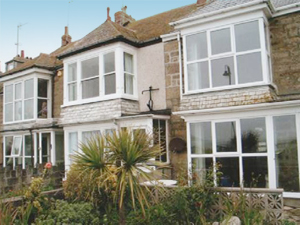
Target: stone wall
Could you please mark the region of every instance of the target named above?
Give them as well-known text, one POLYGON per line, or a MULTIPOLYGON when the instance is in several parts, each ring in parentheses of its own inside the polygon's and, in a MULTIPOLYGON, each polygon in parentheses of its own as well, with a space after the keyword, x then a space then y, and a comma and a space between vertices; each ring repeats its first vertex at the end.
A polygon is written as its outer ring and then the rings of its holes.
MULTIPOLYGON (((166 100, 167 108, 172 110, 172 112, 178 111, 180 106, 180 82, 179 57, 178 44, 177 39, 173 41, 167 42, 164 43, 164 56, 165 68, 166 90, 166 100)), ((187 174, 185 170, 187 161, 187 156, 186 151, 179 153, 174 153, 170 148, 170 160, 173 167, 172 174, 173 179, 184 174, 187 174)), ((169 133, 170 135, 169 140, 172 140, 174 138, 180 138, 186 141, 186 126, 184 120, 180 116, 172 115, 169 124, 169 133)))
MULTIPOLYGON (((26 166, 26 169, 22 169, 21 166, 16 166, 16 169, 14 170, 9 166, 5 168, 1 167, 0 170, 0 195, 6 194, 14 190, 20 190, 24 187, 28 186, 31 182, 33 176, 34 177, 41 175, 44 169, 42 164, 38 166, 40 167, 36 168, 32 168, 31 166, 26 166)), ((62 186, 62 180, 64 176, 64 166, 65 165, 61 164, 60 165, 52 167, 50 175, 46 180, 46 183, 50 185, 54 188, 57 188, 62 186)))
POLYGON ((257 87, 241 88, 226 90, 215 92, 211 92, 189 95, 183 96, 179 109, 180 111, 191 110, 205 109, 214 108, 234 106, 245 105, 249 105, 261 103, 271 102, 277 99, 274 89, 270 86, 259 86, 257 87))
POLYGON ((78 105, 65 107, 61 109, 61 117, 59 120, 59 124, 62 125, 66 124, 83 123, 94 122, 112 119, 116 117, 120 117, 122 113, 123 114, 130 114, 139 112, 139 105, 137 101, 121 99, 116 99, 112 100, 109 100, 98 102, 78 105))
MULTIPOLYGON (((288 95, 291 94, 300 94, 300 28, 299 24, 300 18, 300 12, 295 12, 297 13, 290 14, 272 19, 270 21, 271 45, 272 58, 273 74, 273 80, 276 85, 278 89, 278 94, 288 95)), ((297 97, 300 98, 300 95, 297 97)))

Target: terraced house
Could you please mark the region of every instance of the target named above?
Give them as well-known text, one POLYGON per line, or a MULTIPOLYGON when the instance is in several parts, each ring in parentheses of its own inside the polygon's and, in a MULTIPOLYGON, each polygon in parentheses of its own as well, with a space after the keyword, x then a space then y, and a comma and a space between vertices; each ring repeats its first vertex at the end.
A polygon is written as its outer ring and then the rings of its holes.
POLYGON ((107 11, 107 21, 81 39, 73 42, 66 28, 61 47, 49 55, 43 54, 33 59, 28 59, 1 75, 3 86, 3 167, 11 164, 13 168, 20 164, 24 168, 33 161, 33 166, 50 160, 53 164, 63 160, 67 171, 72 162, 70 156, 78 150, 78 144, 85 141, 92 135, 98 133, 109 133, 117 129, 143 129, 148 132, 159 131, 156 141, 162 144, 164 153, 158 160, 170 166, 169 176, 176 180, 176 172, 184 162, 190 172, 200 172, 217 163, 221 163, 222 177, 219 186, 251 187, 255 185, 262 188, 283 188, 285 198, 300 198, 300 192, 300 104, 300 0, 199 0, 193 4, 136 21, 126 13, 126 7, 115 13, 114 23, 107 11))

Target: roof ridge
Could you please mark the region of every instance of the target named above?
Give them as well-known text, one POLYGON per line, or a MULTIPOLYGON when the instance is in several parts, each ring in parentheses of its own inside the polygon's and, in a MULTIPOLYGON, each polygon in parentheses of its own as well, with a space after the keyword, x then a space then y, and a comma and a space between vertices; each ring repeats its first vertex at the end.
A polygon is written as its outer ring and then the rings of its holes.
POLYGON ((104 22, 107 22, 112 26, 115 31, 117 31, 118 34, 121 35, 123 34, 114 26, 113 21, 109 20, 108 20, 104 22))

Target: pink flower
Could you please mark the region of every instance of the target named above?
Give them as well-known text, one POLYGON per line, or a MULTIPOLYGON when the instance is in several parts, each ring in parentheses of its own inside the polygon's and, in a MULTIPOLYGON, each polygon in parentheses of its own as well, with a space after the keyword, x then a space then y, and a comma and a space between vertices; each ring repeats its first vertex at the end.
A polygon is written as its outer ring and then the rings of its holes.
POLYGON ((51 162, 47 162, 49 163, 46 163, 44 167, 47 169, 51 169, 52 167, 52 166, 51 162))

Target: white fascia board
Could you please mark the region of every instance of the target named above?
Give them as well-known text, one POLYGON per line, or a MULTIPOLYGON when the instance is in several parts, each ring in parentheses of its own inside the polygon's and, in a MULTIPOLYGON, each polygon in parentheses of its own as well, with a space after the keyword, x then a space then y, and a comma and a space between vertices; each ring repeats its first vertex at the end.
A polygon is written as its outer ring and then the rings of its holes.
POLYGON ((23 76, 30 75, 36 73, 49 75, 53 75, 53 72, 50 71, 46 69, 34 68, 33 68, 19 72, 16 73, 12 75, 8 75, 1 78, 0 77, 0 82, 3 82, 15 79, 23 76))
POLYGON ((159 36, 161 37, 163 42, 169 42, 167 41, 177 40, 179 32, 174 32, 172 33, 166 34, 159 36))
POLYGON ((201 116, 202 119, 208 119, 205 117, 212 117, 217 116, 221 114, 230 114, 230 116, 235 116, 234 114, 242 113, 247 112, 255 116, 255 114, 260 114, 257 112, 269 111, 269 112, 273 110, 274 112, 279 110, 280 112, 278 113, 299 113, 300 111, 300 100, 297 100, 293 101, 287 101, 271 103, 266 103, 249 105, 237 106, 226 107, 209 109, 197 110, 193 110, 177 112, 173 112, 172 114, 182 116, 187 121, 191 120, 194 118, 201 116), (254 114, 252 113, 255 112, 254 114))
POLYGON ((170 119, 170 116, 166 115, 162 115, 148 114, 141 114, 143 115, 138 115, 126 116, 120 117, 115 119, 118 120, 124 120, 137 119, 146 118, 161 119, 170 119))
POLYGON ((292 13, 299 12, 300 10, 300 3, 294 3, 296 4, 292 4, 285 6, 277 8, 276 7, 276 11, 273 15, 273 17, 277 17, 292 13))
POLYGON ((264 0, 257 0, 259 1, 255 1, 248 3, 224 9, 217 10, 212 12, 206 13, 192 17, 183 19, 175 22, 170 23, 171 26, 175 26, 175 30, 196 25, 203 23, 206 23, 210 21, 218 20, 232 16, 237 16, 235 15, 243 14, 263 9, 268 17, 271 17, 272 13, 272 8, 268 3, 268 1, 264 0))

